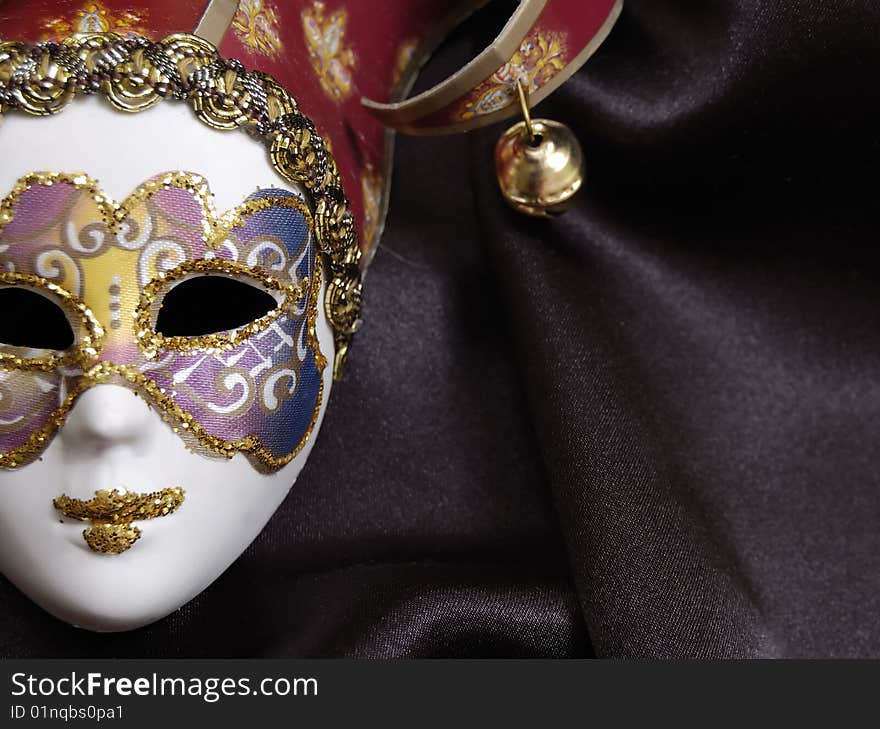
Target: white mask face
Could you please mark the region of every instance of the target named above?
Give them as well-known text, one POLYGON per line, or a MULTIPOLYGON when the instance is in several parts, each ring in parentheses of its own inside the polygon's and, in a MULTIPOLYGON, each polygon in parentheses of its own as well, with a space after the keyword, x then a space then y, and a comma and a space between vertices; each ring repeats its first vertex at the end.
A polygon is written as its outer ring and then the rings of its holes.
POLYGON ((96 631, 131 630, 166 616, 206 588, 246 549, 278 507, 306 462, 329 398, 334 345, 323 307, 323 287, 307 209, 296 198, 302 193, 275 172, 262 145, 244 134, 215 131, 195 121, 187 105, 167 103, 135 115, 121 115, 99 99, 80 99, 55 118, 39 119, 10 114, 0 128, 0 196, 21 191, 13 220, 0 233, 0 272, 25 275, 17 285, 54 301, 71 321, 79 359, 65 359, 56 366, 27 370, 27 361, 47 361, 53 354, 0 345, 0 354, 19 356, 17 366, 0 361, 0 444, 8 456, 0 471, 0 570, 30 598, 64 621, 96 631), (275 299, 275 309, 258 313, 254 323, 212 340, 202 332, 165 332, 158 324, 166 294, 205 274, 259 289, 275 299), (124 201, 118 224, 103 227, 94 192, 98 185, 105 201, 124 201), (84 173, 90 177, 32 177, 24 187, 18 181, 34 172, 84 173), (64 409, 57 428, 47 426, 47 416, 64 409), (206 208, 205 184, 214 196, 206 208))

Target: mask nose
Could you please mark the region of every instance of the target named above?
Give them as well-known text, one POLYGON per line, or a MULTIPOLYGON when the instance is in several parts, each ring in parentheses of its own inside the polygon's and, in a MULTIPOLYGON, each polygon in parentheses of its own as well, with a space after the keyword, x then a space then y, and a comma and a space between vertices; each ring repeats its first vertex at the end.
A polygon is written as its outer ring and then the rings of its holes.
POLYGON ((122 445, 136 446, 141 443, 146 444, 151 438, 153 416, 147 403, 131 390, 115 384, 102 384, 90 388, 80 395, 59 432, 59 436, 69 445, 85 450, 100 450, 122 445))

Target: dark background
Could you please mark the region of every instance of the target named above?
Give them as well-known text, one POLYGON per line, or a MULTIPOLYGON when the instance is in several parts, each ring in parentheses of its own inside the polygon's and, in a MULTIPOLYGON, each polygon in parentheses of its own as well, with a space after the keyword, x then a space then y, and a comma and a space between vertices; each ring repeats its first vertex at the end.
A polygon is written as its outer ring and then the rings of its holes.
MULTIPOLYGON (((532 221, 506 208, 495 186, 491 153, 500 128, 438 139, 399 138, 390 216, 382 246, 367 277, 367 322, 353 349, 347 379, 336 387, 314 452, 291 494, 259 539, 211 588, 170 618, 129 634, 97 635, 66 627, 0 580, 0 652, 7 657, 514 656, 706 657, 710 656, 880 656, 880 457, 880 292, 878 285, 877 171, 880 160, 880 5, 873 1, 627 0, 622 18, 594 59, 536 112, 572 125, 586 150, 589 178, 574 210, 554 222, 532 221)), ((441 79, 486 46, 511 10, 497 1, 456 35, 432 62, 421 85, 441 79)))

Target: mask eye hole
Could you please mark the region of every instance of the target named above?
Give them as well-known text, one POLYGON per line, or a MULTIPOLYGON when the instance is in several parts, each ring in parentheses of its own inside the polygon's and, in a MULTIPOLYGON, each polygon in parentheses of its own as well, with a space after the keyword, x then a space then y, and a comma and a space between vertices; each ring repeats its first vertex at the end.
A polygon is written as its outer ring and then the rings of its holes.
POLYGON ((234 330, 264 316, 279 306, 279 301, 264 289, 255 285, 221 275, 207 274, 182 280, 165 294, 156 318, 155 332, 166 337, 194 337, 234 330))
POLYGON ((48 297, 27 288, 11 286, 0 288, 0 344, 37 349, 64 351, 74 345, 75 337, 73 330, 63 309, 48 297))

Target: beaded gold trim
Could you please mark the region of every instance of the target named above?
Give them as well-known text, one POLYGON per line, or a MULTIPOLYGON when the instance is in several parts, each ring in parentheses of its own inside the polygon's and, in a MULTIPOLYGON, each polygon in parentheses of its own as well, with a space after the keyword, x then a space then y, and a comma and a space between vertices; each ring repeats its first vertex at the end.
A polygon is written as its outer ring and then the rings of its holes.
POLYGON ((316 131, 314 123, 299 110, 297 102, 276 80, 258 71, 247 71, 239 61, 220 57, 214 45, 190 34, 173 34, 156 43, 142 36, 97 33, 72 35, 60 43, 49 41, 30 45, 19 41, 0 42, 0 117, 12 109, 39 116, 59 113, 78 95, 101 94, 117 109, 128 112, 140 112, 167 98, 188 101, 198 119, 218 130, 242 129, 263 142, 275 169, 286 179, 304 186, 310 193, 318 247, 328 260, 327 287, 324 304, 327 318, 333 330, 336 347, 334 377, 339 380, 353 336, 361 324, 363 287, 359 245, 354 220, 342 187, 339 171, 326 142, 316 131))

